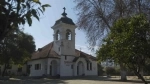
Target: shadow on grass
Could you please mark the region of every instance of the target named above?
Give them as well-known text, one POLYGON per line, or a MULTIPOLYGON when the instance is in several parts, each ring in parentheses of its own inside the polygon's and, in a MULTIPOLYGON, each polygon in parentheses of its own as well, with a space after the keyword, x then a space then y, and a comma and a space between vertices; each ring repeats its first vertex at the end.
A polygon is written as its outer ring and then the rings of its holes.
MULTIPOLYGON (((120 80, 120 78, 118 77, 108 77, 96 76, 92 77, 92 76, 87 77, 89 76, 85 77, 87 76, 82 77, 84 76, 80 77, 75 77, 65 78, 61 78, 61 80, 87 80, 100 81, 106 81, 117 82, 121 82, 134 83, 139 83, 139 84, 143 83, 140 79, 136 79, 130 80, 132 79, 124 81, 120 80)), ((149 80, 148 80, 147 81, 149 84, 150 82, 149 80)))
MULTIPOLYGON (((64 77, 57 79, 47 78, 49 77, 45 78, 21 78, 23 79, 19 78, 21 79, 17 78, 16 79, 14 78, 13 80, 13 78, 10 80, 0 80, 0 84, 67 84, 69 83, 65 81, 68 80, 84 80, 99 81, 107 81, 114 82, 118 82, 122 83, 120 82, 131 83, 140 83, 138 84, 144 83, 139 79, 133 79, 132 81, 132 79, 125 81, 121 81, 119 77, 110 77, 96 76, 81 76, 83 77, 80 76, 78 77, 64 77)), ((150 83, 150 81, 147 82, 150 83)))
MULTIPOLYGON (((124 81, 120 80, 116 80, 112 79, 114 80, 108 80, 106 81, 118 82, 124 82, 137 83, 141 83, 139 84, 144 83, 143 81, 139 80, 128 80, 124 81)), ((150 81, 146 81, 149 83, 150 83, 150 81)))
POLYGON ((28 79, 24 80, 6 80, 2 81, 1 79, 0 84, 67 84, 69 83, 62 81, 64 80, 54 79, 45 79, 47 80, 41 79, 28 79))

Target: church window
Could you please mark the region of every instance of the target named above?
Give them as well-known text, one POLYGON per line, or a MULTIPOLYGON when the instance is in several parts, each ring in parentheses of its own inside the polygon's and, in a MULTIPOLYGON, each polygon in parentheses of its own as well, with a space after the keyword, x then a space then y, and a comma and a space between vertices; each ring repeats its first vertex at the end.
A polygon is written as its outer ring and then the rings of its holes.
POLYGON ((90 63, 90 70, 92 70, 92 63, 90 63))
POLYGON ((89 70, 89 62, 87 62, 87 70, 89 70))
POLYGON ((71 40, 72 39, 72 35, 70 30, 68 28, 66 31, 66 38, 67 40, 71 40))
POLYGON ((41 64, 35 64, 35 70, 41 70, 41 64))
POLYGON ((71 69, 73 69, 73 65, 71 65, 71 69))
POLYGON ((92 70, 92 63, 88 61, 87 64, 87 70, 92 70))
POLYGON ((56 35, 56 40, 60 40, 60 34, 59 30, 57 30, 56 35))
POLYGON ((67 56, 65 56, 65 60, 67 60, 67 56))

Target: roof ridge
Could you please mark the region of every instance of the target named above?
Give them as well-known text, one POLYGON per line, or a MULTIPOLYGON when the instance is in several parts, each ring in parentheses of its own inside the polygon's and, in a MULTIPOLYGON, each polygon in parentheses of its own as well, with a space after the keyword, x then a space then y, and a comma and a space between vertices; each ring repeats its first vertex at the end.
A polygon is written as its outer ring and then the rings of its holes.
POLYGON ((82 52, 84 54, 94 57, 94 56, 86 53, 77 49, 75 50, 79 50, 77 51, 82 52))
POLYGON ((53 45, 53 42, 49 43, 52 44, 50 47, 50 48, 46 57, 48 57, 50 52, 51 52, 53 45))
POLYGON ((50 44, 53 44, 54 41, 51 42, 46 45, 41 48, 43 48, 50 44))

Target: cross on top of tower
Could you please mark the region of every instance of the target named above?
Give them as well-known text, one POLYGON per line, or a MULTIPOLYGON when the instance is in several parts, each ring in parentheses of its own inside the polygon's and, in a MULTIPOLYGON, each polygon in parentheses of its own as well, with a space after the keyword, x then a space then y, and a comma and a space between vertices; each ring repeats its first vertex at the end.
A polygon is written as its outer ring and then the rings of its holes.
POLYGON ((62 14, 65 18, 67 14, 68 13, 65 13, 66 8, 64 6, 63 10, 64 8, 64 12, 62 14))
POLYGON ((64 14, 66 9, 64 6, 63 10, 64 8, 64 14))

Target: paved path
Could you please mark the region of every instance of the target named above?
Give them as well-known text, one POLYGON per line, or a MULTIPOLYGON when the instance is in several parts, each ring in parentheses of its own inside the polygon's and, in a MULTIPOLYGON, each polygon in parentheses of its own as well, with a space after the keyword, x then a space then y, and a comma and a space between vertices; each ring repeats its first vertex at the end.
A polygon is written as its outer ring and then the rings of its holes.
POLYGON ((75 78, 71 79, 73 78, 67 79, 69 78, 61 79, 50 79, 46 78, 40 79, 21 79, 23 80, 19 79, 16 79, 12 78, 9 80, 0 80, 0 84, 145 84, 139 81, 141 80, 135 80, 130 78, 128 82, 122 82, 118 80, 120 78, 114 78, 98 77, 89 77, 87 78, 80 78, 76 79, 78 78, 75 78))

